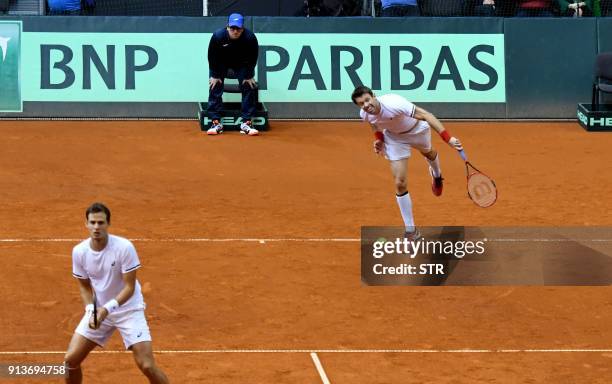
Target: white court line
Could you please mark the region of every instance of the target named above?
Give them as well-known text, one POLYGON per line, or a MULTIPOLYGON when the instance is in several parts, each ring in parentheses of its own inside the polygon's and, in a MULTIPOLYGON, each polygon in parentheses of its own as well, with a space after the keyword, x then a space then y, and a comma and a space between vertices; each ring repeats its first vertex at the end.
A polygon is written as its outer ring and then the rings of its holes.
POLYGON ((311 351, 310 355, 316 368, 323 383, 324 384, 331 384, 318 357, 317 353, 311 351))
POLYGON ((522 238, 514 239, 492 239, 486 238, 486 241, 491 242, 612 242, 612 239, 526 239, 528 238, 520 239, 522 238))
MULTIPOLYGON (((612 348, 605 348, 603 349, 314 349, 221 349, 199 350, 155 350, 154 353, 159 354, 209 354, 232 353, 284 353, 288 354, 301 353, 398 353, 414 354, 431 353, 456 353, 460 354, 479 353, 488 353, 492 354, 497 353, 612 353, 612 348)), ((63 354, 67 351, 0 351, 0 355, 42 355, 63 354)), ((130 354, 130 351, 120 350, 97 350, 90 353, 99 354, 130 354)))
MULTIPOLYGON (((179 243, 200 242, 256 242, 260 243, 277 242, 360 242, 361 238, 129 238, 130 241, 137 242, 175 242, 179 243)), ((520 238, 512 239, 497 239, 483 238, 489 242, 612 242, 612 239, 547 239, 543 238, 539 239, 520 238)), ((56 242, 81 242, 83 238, 76 239, 66 238, 0 238, 0 243, 33 243, 56 242)))
MULTIPOLYGON (((362 240, 358 238, 157 238, 131 238, 128 240, 135 242, 257 242, 261 243, 272 242, 359 242, 362 240)), ((34 238, 30 239, 24 238, 0 238, 0 243, 15 243, 50 242, 80 242, 84 240, 83 238, 79 239, 59 238, 34 238)))

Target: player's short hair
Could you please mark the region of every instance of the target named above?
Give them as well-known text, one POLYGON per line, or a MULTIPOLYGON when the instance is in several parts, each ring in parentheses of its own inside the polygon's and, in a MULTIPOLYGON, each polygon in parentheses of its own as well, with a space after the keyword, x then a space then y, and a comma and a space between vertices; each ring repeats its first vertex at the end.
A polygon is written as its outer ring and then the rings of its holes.
POLYGON ((88 217, 90 213, 98 213, 102 212, 106 214, 107 223, 110 224, 111 218, 111 213, 108 207, 106 207, 103 203, 97 202, 95 202, 87 208, 85 214, 86 220, 88 220, 88 217))
POLYGON ((369 87, 362 85, 356 87, 351 96, 353 103, 357 104, 356 103, 357 98, 362 96, 365 94, 369 94, 372 96, 374 96, 373 92, 369 87))

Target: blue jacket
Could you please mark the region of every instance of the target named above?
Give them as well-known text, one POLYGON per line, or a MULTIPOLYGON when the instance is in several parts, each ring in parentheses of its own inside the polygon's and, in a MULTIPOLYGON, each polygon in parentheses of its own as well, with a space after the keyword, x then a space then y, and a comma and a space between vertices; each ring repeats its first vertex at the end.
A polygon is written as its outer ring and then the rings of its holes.
POLYGON ((81 0, 48 0, 48 5, 50 10, 55 11, 76 11, 81 10, 81 0))
POLYGON ((417 4, 417 0, 382 0, 382 7, 383 9, 387 8, 391 6, 398 6, 411 5, 416 6, 417 4))
POLYGON ((245 28, 239 39, 235 40, 230 39, 226 27, 217 31, 213 34, 209 43, 208 52, 209 72, 211 77, 219 78, 224 74, 226 69, 230 68, 235 70, 245 68, 245 78, 254 78, 254 71, 258 57, 258 42, 254 33, 245 28))

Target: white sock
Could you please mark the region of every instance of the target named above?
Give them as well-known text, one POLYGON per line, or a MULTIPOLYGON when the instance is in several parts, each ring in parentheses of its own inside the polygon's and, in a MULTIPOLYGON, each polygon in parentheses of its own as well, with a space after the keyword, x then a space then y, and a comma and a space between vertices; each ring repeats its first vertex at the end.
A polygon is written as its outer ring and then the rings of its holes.
POLYGON ((435 159, 434 160, 430 160, 427 158, 425 158, 429 164, 430 165, 430 169, 434 177, 440 177, 441 175, 441 171, 439 159, 439 154, 437 154, 435 159))
POLYGON ((397 202, 406 228, 406 232, 414 232, 415 228, 414 220, 412 210, 412 204, 411 199, 409 193, 406 192, 403 196, 396 196, 397 202))

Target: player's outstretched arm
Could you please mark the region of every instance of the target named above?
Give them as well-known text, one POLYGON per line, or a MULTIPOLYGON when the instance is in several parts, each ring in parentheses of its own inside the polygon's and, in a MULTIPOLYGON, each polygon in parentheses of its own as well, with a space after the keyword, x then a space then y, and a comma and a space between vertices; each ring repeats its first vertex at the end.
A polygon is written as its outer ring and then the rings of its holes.
POLYGON ((422 108, 415 106, 414 118, 420 120, 426 121, 432 129, 433 129, 439 134, 445 130, 443 124, 431 113, 422 108))
POLYGON ((441 138, 453 148, 459 151, 463 149, 461 141, 457 138, 452 136, 445 128, 441 122, 431 113, 415 105, 415 112, 413 117, 419 120, 423 120, 427 122, 431 128, 435 130, 441 137, 441 138))

